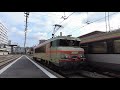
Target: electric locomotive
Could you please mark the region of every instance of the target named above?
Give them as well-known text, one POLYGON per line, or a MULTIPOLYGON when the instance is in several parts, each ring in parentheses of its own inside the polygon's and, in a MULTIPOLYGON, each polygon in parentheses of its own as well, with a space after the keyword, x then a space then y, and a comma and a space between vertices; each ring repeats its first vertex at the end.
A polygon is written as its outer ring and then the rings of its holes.
POLYGON ((34 48, 33 58, 40 61, 44 62, 48 64, 52 63, 53 64, 58 67, 64 68, 69 67, 76 67, 83 63, 84 63, 85 59, 84 54, 84 49, 80 47, 80 41, 81 41, 80 39, 75 37, 71 37, 70 35, 66 36, 58 36, 50 39, 42 43, 35 47, 34 48))

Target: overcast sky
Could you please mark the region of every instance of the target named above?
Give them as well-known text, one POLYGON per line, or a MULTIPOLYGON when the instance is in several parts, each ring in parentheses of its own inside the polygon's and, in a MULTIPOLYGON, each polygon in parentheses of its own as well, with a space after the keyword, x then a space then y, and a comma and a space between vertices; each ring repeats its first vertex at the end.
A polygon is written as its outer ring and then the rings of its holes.
MULTIPOLYGON (((55 33, 56 37, 61 32, 64 34, 62 35, 67 35, 71 34, 72 36, 77 37, 88 33, 94 31, 106 31, 105 16, 105 12, 88 12, 88 14, 87 16, 87 12, 65 12, 65 15, 66 17, 72 14, 69 18, 65 20, 63 21, 62 15, 63 16, 64 16, 64 12, 30 12, 30 14, 28 20, 28 25, 27 38, 27 42, 26 46, 33 46, 38 44, 40 39, 47 39, 51 38, 52 33, 54 28, 53 24, 59 24, 62 20, 63 22, 60 24, 64 27, 62 28, 61 28, 55 33), (95 23, 92 23, 88 25, 86 22, 87 20, 95 23), (94 22, 95 20, 96 22, 94 22), (102 18, 104 19, 101 19, 102 18), (100 19, 102 20, 99 20, 100 19), (99 21, 96 21, 97 20, 99 21), (86 27, 83 27, 84 26, 86 27)), ((19 44, 17 45, 23 46, 24 44, 24 37, 25 23, 25 19, 24 12, 0 12, 0 22, 4 24, 8 29, 8 40, 12 40, 12 42, 15 42, 19 44)), ((110 18, 110 23, 111 31, 120 27, 120 13, 118 12, 109 12, 110 15, 109 20, 110 18)), ((106 14, 108 14, 107 12, 106 14)))

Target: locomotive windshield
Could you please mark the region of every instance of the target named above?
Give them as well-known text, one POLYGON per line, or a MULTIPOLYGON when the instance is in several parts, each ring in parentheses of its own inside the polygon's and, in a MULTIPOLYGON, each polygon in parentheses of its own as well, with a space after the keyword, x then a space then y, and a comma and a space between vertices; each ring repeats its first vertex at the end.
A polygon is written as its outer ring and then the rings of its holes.
POLYGON ((80 41, 75 40, 71 40, 61 39, 57 39, 59 40, 52 41, 51 44, 52 47, 61 46, 72 46, 79 47, 80 45, 80 41))
POLYGON ((74 40, 70 40, 60 39, 59 42, 59 46, 75 46, 79 47, 80 45, 80 41, 74 40))

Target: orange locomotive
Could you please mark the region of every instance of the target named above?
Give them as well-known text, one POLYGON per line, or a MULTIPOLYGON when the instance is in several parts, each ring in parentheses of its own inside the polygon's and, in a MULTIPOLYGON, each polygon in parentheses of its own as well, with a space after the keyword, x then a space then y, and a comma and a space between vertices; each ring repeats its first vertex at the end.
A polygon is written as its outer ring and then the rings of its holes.
POLYGON ((69 36, 58 36, 53 38, 52 38, 40 44, 34 48, 33 58, 38 60, 46 62, 47 64, 51 63, 59 67, 63 67, 61 68, 67 67, 78 66, 82 63, 83 63, 85 59, 84 54, 84 49, 80 47, 80 41, 82 41, 78 38, 73 37, 69 36))

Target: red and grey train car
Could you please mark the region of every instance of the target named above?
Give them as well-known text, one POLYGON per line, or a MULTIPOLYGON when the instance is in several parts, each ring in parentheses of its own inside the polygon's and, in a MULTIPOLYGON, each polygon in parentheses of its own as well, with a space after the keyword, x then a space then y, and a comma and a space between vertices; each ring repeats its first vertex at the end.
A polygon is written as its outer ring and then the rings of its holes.
POLYGON ((52 38, 40 44, 34 48, 33 58, 37 60, 46 62, 47 64, 51 63, 59 67, 63 67, 63 68, 65 67, 78 66, 83 62, 84 62, 85 59, 84 54, 84 49, 80 47, 80 41, 82 41, 78 38, 73 37, 69 36, 58 36, 53 38, 52 38))
POLYGON ((86 61, 89 62, 90 65, 104 69, 114 70, 116 71, 120 71, 120 29, 117 29, 117 30, 110 32, 101 32, 97 31, 87 34, 83 36, 80 36, 81 40, 81 47, 84 48, 86 57, 86 61))

